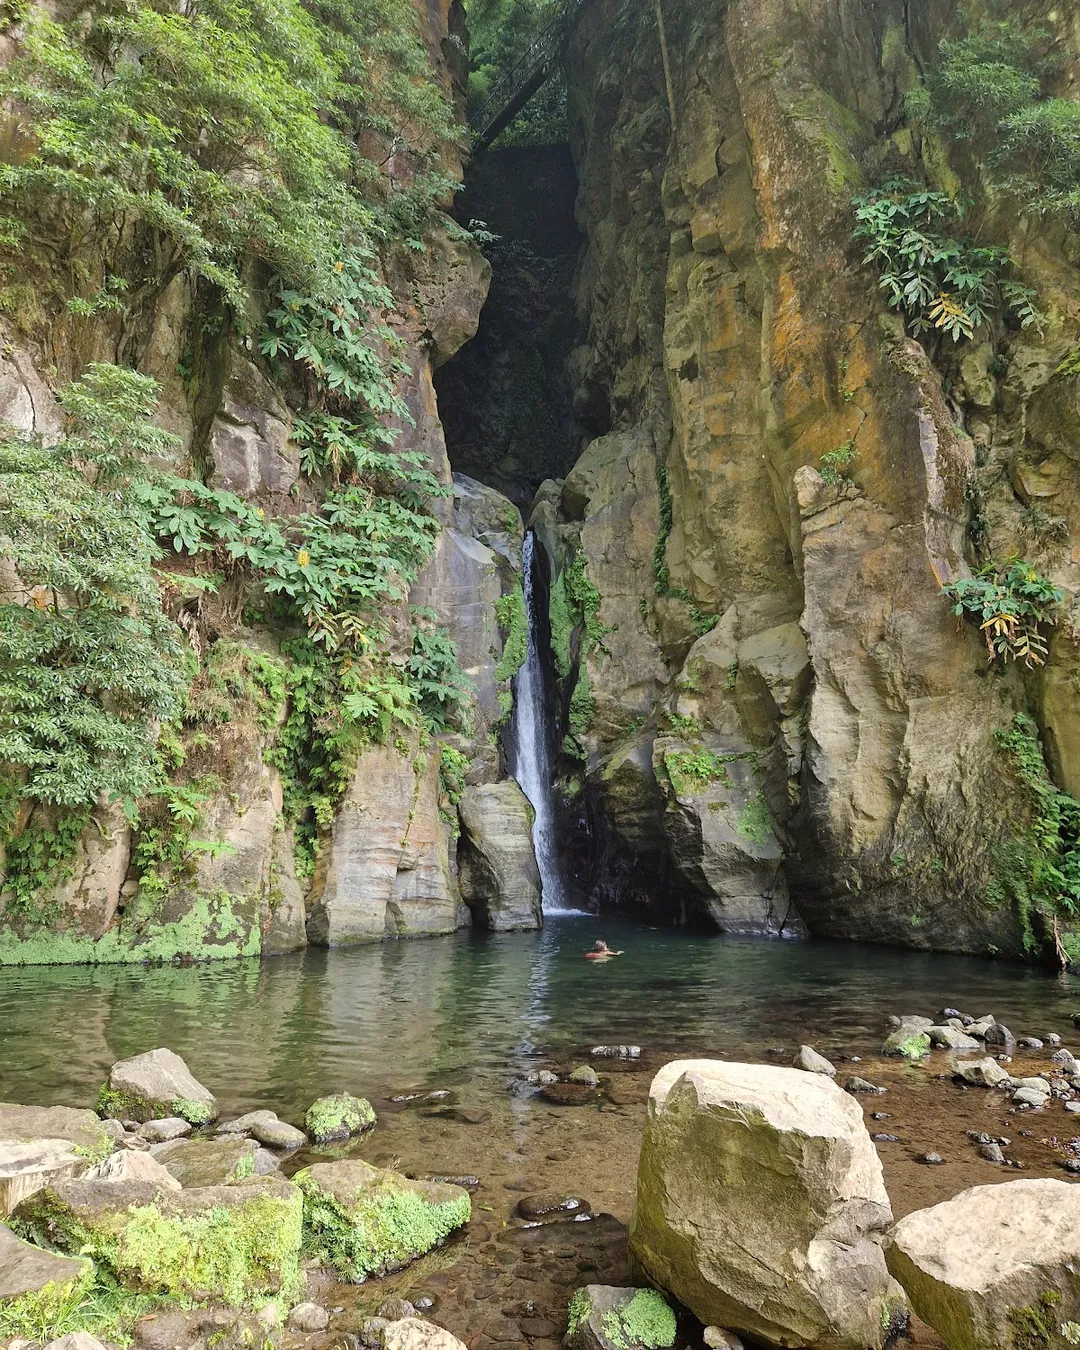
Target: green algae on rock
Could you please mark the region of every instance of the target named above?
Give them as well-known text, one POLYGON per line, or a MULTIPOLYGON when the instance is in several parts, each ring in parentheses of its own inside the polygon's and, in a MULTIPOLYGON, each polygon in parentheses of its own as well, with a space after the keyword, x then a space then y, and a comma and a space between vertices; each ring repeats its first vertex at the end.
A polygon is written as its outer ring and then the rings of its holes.
POLYGON ((909 1027, 901 1027, 887 1038, 882 1047, 882 1051, 884 1055, 912 1060, 920 1060, 928 1057, 931 1049, 931 1039, 925 1032, 909 1027))
POLYGON ((272 1296, 285 1303, 295 1299, 302 1283, 299 1268, 303 1206, 299 1190, 281 1178, 253 1178, 229 1185, 164 1192, 150 1182, 73 1181, 41 1190, 20 1205, 12 1221, 17 1233, 65 1252, 93 1251, 96 1265, 125 1290, 187 1299, 212 1297, 234 1307, 246 1307, 272 1296))
POLYGON ((569 1350, 659 1350, 674 1345, 676 1330, 675 1314, 660 1293, 652 1289, 619 1288, 599 1285, 590 1285, 575 1291, 568 1309, 566 1344, 569 1350))
POLYGON ((472 1208, 468 1192, 456 1185, 411 1180, 389 1169, 378 1169, 356 1160, 316 1164, 298 1173, 294 1179, 304 1194, 304 1249, 329 1265, 347 1282, 361 1282, 370 1276, 399 1269, 444 1241, 449 1234, 469 1221, 472 1208))
POLYGON ((371 1127, 376 1123, 376 1114, 369 1101, 346 1092, 317 1099, 309 1108, 305 1117, 305 1130, 316 1143, 325 1143, 346 1139, 371 1127))

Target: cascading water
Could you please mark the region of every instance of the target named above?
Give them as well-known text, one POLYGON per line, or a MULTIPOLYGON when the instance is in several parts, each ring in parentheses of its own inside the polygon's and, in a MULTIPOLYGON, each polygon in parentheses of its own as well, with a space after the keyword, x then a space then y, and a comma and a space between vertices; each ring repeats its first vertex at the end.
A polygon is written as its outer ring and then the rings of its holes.
POLYGON ((522 563, 524 601, 527 618, 527 655, 515 678, 514 751, 513 774, 534 809, 533 843, 542 886, 542 906, 545 914, 574 913, 566 907, 566 898, 558 867, 555 828, 555 813, 551 781, 552 765, 550 729, 547 722, 544 677, 539 638, 543 628, 538 619, 539 599, 536 586, 535 535, 529 530, 524 539, 522 563))

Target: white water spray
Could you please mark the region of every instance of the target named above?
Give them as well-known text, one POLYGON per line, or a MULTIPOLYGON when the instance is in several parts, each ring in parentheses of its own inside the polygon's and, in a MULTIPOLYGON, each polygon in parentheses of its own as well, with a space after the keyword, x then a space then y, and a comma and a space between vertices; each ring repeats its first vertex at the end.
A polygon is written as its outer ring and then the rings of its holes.
POLYGON ((554 802, 551 783, 552 769, 550 739, 546 722, 543 671, 538 639, 541 628, 537 621, 537 607, 540 602, 534 587, 534 565, 535 535, 530 531, 525 535, 522 558, 523 591, 527 622, 527 653, 515 679, 514 747, 514 777, 534 809, 533 844, 542 886, 542 907, 545 915, 581 912, 568 909, 557 861, 554 802))

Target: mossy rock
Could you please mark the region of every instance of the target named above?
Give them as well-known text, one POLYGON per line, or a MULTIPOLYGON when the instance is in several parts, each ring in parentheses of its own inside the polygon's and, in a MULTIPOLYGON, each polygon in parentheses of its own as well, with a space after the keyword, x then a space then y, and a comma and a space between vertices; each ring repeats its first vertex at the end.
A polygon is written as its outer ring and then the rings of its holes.
POLYGON ((111 1068, 108 1080, 100 1089, 97 1105, 99 1115, 119 1119, 132 1119, 142 1122, 167 1117, 178 1117, 197 1127, 208 1124, 218 1117, 218 1106, 212 1093, 196 1080, 181 1057, 166 1048, 159 1048, 116 1063, 111 1068))
POLYGON ((20 1204, 13 1217, 12 1228, 31 1241, 73 1254, 92 1249, 96 1263, 123 1288, 131 1291, 171 1296, 183 1300, 211 1298, 233 1307, 250 1306, 271 1297, 286 1303, 294 1301, 302 1284, 299 1267, 303 1205, 299 1190, 281 1178, 251 1178, 237 1184, 164 1192, 150 1182, 71 1181, 41 1190, 20 1204))
POLYGON ((327 1264, 346 1282, 360 1282, 372 1276, 399 1269, 444 1241, 450 1233, 468 1222, 472 1214, 469 1193, 456 1185, 411 1180, 394 1171, 378 1169, 356 1159, 315 1165, 299 1172, 294 1179, 304 1193, 305 1250, 327 1264))
POLYGON ((355 1097, 347 1092, 319 1098, 309 1107, 305 1119, 305 1131, 317 1143, 325 1143, 347 1139, 373 1126, 376 1122, 376 1114, 369 1101, 355 1097))
POLYGON ((155 1158, 184 1189, 218 1186, 242 1180, 254 1174, 257 1143, 251 1138, 224 1138, 220 1139, 179 1139, 166 1143, 156 1151, 155 1158))
POLYGON ((565 1344, 568 1350, 666 1350, 674 1344, 676 1333, 676 1316, 661 1294, 652 1289, 589 1285, 577 1290, 569 1303, 565 1344))
POLYGON ((901 1027, 887 1038, 882 1047, 882 1053, 887 1056, 898 1057, 913 1061, 928 1058, 931 1050, 931 1039, 924 1031, 901 1027))

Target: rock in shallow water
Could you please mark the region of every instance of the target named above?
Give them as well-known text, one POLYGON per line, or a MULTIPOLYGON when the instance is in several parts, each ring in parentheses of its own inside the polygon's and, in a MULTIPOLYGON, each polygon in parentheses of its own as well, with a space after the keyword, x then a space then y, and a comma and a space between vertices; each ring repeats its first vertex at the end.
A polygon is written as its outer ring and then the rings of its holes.
POLYGON ((954 1076, 969 1084, 988 1087, 996 1087, 1006 1083, 1011 1075, 994 1059, 987 1057, 981 1060, 957 1064, 954 1076))
POLYGON ((882 1054, 892 1057, 898 1057, 910 1060, 917 1060, 925 1058, 930 1055, 931 1043, 930 1036, 926 1031, 903 1025, 887 1037, 882 1047, 882 1054))
POLYGON ((544 1217, 590 1210, 591 1206, 588 1201, 579 1196, 555 1192, 525 1196, 518 1202, 517 1209, 519 1216, 527 1220, 536 1220, 544 1217))
POLYGON ((557 1105, 576 1106, 591 1104, 598 1099, 598 1090, 594 1087, 576 1083, 557 1083, 544 1086, 539 1095, 545 1100, 557 1105))
POLYGON ((649 1278, 683 1302, 701 1320, 768 1343, 850 1350, 880 1347, 905 1308, 902 1293, 887 1274, 880 1240, 892 1217, 879 1159, 863 1123, 860 1106, 827 1077, 784 1068, 705 1061, 678 1061, 663 1068, 652 1083, 630 1239, 632 1256, 649 1278), (783 1186, 762 1185, 762 1177, 783 1177, 783 1186))
POLYGON ((642 1049, 637 1045, 621 1044, 614 1045, 602 1044, 591 1047, 589 1054, 591 1058, 614 1058, 630 1060, 640 1059, 642 1049))
POLYGON ((207 1124, 218 1116, 218 1106, 213 1094, 194 1078, 183 1059, 167 1048, 159 1048, 114 1064, 99 1094, 98 1107, 101 1114, 123 1119, 130 1117, 140 1123, 157 1118, 177 1116, 196 1126, 207 1124))
POLYGON ((851 1076, 844 1082, 844 1090, 850 1094, 879 1095, 883 1094, 888 1090, 883 1087, 874 1084, 863 1078, 856 1076, 851 1076))
POLYGON ((942 1336, 950 1350, 994 1350, 1031 1345, 1054 1347, 1077 1343, 1064 1334, 1066 1325, 1080 1323, 1080 1187, 1057 1180, 1025 1180, 972 1188, 942 1204, 910 1214, 894 1227, 887 1250, 889 1268, 905 1287, 915 1312, 942 1336))
POLYGON ((325 1143, 347 1139, 372 1127, 376 1122, 376 1114, 369 1101, 345 1092, 317 1099, 309 1108, 305 1117, 305 1130, 315 1143, 325 1143))
POLYGON ((793 1060, 793 1067, 804 1072, 816 1073, 835 1078, 837 1071, 835 1066, 827 1059, 808 1045, 802 1045, 793 1060))
POLYGON ((570 1083, 583 1084, 591 1088, 599 1087, 599 1077, 593 1068, 588 1065, 579 1065, 567 1076, 570 1083))
POLYGON ((470 1221, 471 1203, 467 1190, 440 1183, 415 1181, 388 1169, 375 1168, 355 1158, 337 1162, 316 1164, 299 1172, 294 1179, 304 1193, 309 1245, 313 1253, 347 1282, 361 1282, 369 1276, 399 1269, 443 1241, 455 1229, 470 1221))
POLYGON ((306 1135, 300 1130, 279 1119, 274 1111, 268 1110, 256 1110, 221 1125, 217 1131, 218 1135, 227 1134, 249 1135, 266 1147, 290 1150, 303 1146, 307 1141, 306 1135))
POLYGON ((296 1305, 288 1315, 288 1326, 291 1330, 307 1333, 317 1332, 326 1329, 329 1323, 329 1314, 326 1309, 311 1301, 296 1305))
POLYGON ((567 1311, 566 1350, 660 1350, 674 1345, 676 1331, 675 1315, 660 1293, 655 1290, 589 1285, 574 1292, 567 1311))
POLYGON ((255 1173, 255 1158, 257 1147, 253 1140, 247 1138, 177 1140, 159 1146, 154 1157, 183 1188, 224 1185, 255 1173))

